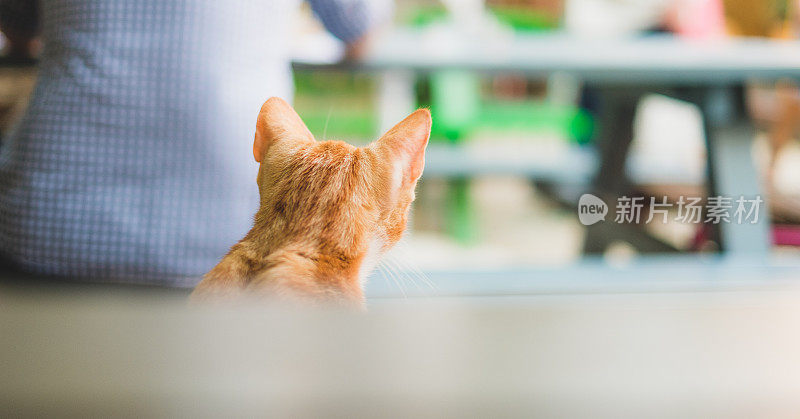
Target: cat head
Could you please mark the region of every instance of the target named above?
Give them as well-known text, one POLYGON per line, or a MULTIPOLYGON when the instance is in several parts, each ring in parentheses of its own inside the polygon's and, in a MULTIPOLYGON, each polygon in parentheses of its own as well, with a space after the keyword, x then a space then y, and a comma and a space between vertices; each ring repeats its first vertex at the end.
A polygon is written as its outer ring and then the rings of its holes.
POLYGON ((313 287, 327 281, 334 291, 361 298, 360 283, 373 267, 378 257, 400 239, 405 229, 417 182, 424 169, 424 156, 430 133, 432 120, 428 110, 421 109, 414 112, 368 146, 358 147, 339 141, 317 141, 291 106, 280 98, 270 98, 262 107, 258 117, 253 152, 255 160, 260 163, 257 181, 260 194, 260 208, 256 216, 256 226, 263 226, 251 239, 259 240, 272 252, 285 252, 289 258, 300 255, 295 272, 290 264, 285 276, 291 278, 301 271, 307 278, 311 270, 313 287))

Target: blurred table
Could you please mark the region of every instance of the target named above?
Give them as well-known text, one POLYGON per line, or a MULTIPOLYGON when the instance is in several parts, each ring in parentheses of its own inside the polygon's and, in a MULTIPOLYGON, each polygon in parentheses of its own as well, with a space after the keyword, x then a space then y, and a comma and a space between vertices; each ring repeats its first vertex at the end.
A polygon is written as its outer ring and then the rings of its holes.
POLYGON ((356 63, 333 63, 322 60, 295 61, 297 66, 348 68, 359 71, 409 70, 418 71, 435 71, 443 69, 464 69, 483 72, 511 72, 544 77, 557 72, 570 74, 589 83, 636 85, 712 85, 725 86, 752 79, 800 78, 800 42, 771 40, 756 38, 737 38, 703 41, 682 39, 667 35, 657 35, 620 39, 597 39, 579 38, 561 34, 549 35, 519 35, 497 38, 452 34, 439 34, 408 30, 397 30, 377 38, 368 56, 356 63))
MULTIPOLYGON (((613 208, 617 198, 630 193, 630 182, 626 179, 625 168, 629 146, 633 136, 633 122, 636 105, 645 94, 660 93, 696 104, 702 112, 708 147, 708 174, 709 196, 746 197, 764 196, 750 152, 754 131, 744 109, 741 87, 748 81, 767 81, 785 78, 800 80, 800 42, 756 39, 728 39, 708 41, 690 41, 668 36, 650 36, 633 39, 582 39, 559 35, 539 35, 495 37, 434 31, 397 30, 377 39, 371 52, 361 62, 344 64, 295 62, 296 68, 345 68, 357 71, 371 71, 382 73, 382 125, 401 119, 415 103, 413 86, 415 73, 445 70, 465 70, 486 73, 509 72, 537 77, 566 74, 593 88, 600 96, 597 144, 600 163, 590 191, 603 198, 613 208)), ((769 220, 763 215, 757 224, 721 224, 715 234, 723 252, 765 256, 770 247, 769 220)), ((611 241, 639 236, 634 242, 649 250, 669 250, 652 239, 644 238, 640 231, 600 224, 587 228, 586 253, 601 252, 611 241)), ((769 209, 763 205, 760 213, 767 214, 769 209)))

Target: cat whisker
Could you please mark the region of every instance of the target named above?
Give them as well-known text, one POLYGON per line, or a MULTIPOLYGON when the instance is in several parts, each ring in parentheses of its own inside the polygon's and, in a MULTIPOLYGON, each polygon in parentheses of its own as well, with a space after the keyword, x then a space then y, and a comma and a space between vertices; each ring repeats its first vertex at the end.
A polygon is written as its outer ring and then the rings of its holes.
POLYGON ((389 281, 390 280, 385 268, 382 263, 379 263, 376 267, 377 270, 380 274, 387 286, 390 284, 389 281))
POLYGON ((389 269, 388 265, 386 265, 383 261, 378 264, 379 269, 381 270, 386 278, 390 279, 391 279, 403 295, 404 298, 408 298, 404 288, 400 284, 397 279, 395 273, 389 269))
POLYGON ((413 262, 413 258, 410 257, 406 248, 407 244, 406 240, 401 240, 395 247, 393 251, 403 256, 394 260, 401 263, 402 263, 408 272, 428 286, 432 291, 436 291, 438 288, 418 266, 413 262))
POLYGON ((423 296, 431 296, 431 291, 435 293, 437 288, 418 267, 411 263, 409 258, 395 252, 399 247, 395 247, 394 250, 384 257, 382 262, 386 269, 391 269, 400 278, 404 281, 411 282, 423 296), (420 282, 426 286, 421 287, 420 282))
POLYGON ((409 264, 405 263, 406 269, 400 268, 402 262, 395 260, 395 262, 399 269, 403 270, 406 276, 417 288, 420 292, 427 295, 429 293, 426 291, 434 290, 430 283, 427 279, 420 275, 412 269, 408 269, 409 264), (419 284, 420 282, 425 285, 427 289, 424 288, 419 284))
POLYGON ((437 289, 436 285, 427 277, 427 275, 418 268, 412 263, 408 263, 407 266, 409 267, 411 274, 420 280, 433 291, 436 291, 437 289))
POLYGON ((393 276, 396 280, 403 291, 403 295, 407 297, 406 293, 406 289, 404 285, 405 278, 403 276, 402 272, 398 270, 396 266, 392 263, 392 259, 390 258, 386 260, 386 267, 391 270, 393 276))
POLYGON ((407 275, 405 271, 401 267, 396 259, 391 258, 387 260, 387 264, 391 265, 400 278, 407 281, 411 282, 418 290, 418 291, 423 292, 422 288, 420 286, 412 276, 407 275))
POLYGON ((332 104, 331 104, 327 115, 323 131, 323 134, 322 141, 325 141, 326 139, 328 125, 332 114, 333 106, 332 104))

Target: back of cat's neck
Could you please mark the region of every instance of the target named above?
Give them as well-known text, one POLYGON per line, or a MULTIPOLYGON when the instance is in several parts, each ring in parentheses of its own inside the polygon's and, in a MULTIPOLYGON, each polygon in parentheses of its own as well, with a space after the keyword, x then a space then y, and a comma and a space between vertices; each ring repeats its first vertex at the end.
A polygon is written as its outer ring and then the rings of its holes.
POLYGON ((359 277, 362 258, 346 258, 340 255, 327 254, 316 250, 301 250, 294 246, 288 246, 265 253, 260 253, 242 243, 242 246, 230 255, 241 261, 242 265, 251 269, 246 276, 249 280, 244 287, 270 291, 275 290, 279 293, 291 297, 312 297, 316 300, 323 299, 328 295, 332 301, 345 297, 349 300, 361 301, 363 297, 359 277))

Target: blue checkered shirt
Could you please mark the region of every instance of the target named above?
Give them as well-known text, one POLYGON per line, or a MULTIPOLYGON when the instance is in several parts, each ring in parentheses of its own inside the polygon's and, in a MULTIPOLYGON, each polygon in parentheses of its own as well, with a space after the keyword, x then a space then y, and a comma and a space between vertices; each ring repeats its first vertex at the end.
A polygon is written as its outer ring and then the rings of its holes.
MULTIPOLYGON (((135 0, 41 0, 37 20, 45 47, 40 61, 39 78, 26 115, 0 145, 0 255, 23 270, 37 274, 110 281, 186 286, 194 285, 249 228, 258 203, 256 180, 257 167, 251 151, 256 116, 261 104, 270 96, 292 96, 288 48, 292 17, 298 3, 285 0, 135 0)), ((309 2, 328 30, 345 42, 363 35, 371 21, 361 0, 318 0, 309 2)), ((23 22, 13 16, 3 16, 4 21, 23 22)))

